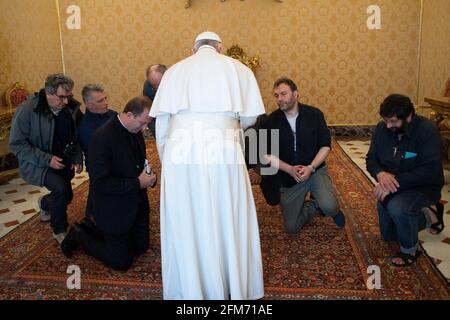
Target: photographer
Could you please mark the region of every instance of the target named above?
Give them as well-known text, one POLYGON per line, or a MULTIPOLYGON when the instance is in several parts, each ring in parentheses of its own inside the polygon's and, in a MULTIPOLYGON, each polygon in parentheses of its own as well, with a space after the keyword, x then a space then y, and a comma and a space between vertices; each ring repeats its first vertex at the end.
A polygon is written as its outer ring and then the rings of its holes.
POLYGON ((71 201, 73 196, 71 180, 74 176, 74 169, 79 174, 82 170, 82 153, 76 139, 77 121, 81 116, 80 103, 72 98, 73 80, 62 74, 54 74, 47 77, 44 88, 30 97, 18 107, 13 119, 9 143, 12 151, 18 159, 20 176, 31 185, 45 186, 51 193, 38 199, 41 221, 45 222, 50 221, 53 232, 53 236, 60 244, 64 239, 68 225, 67 218, 67 206, 71 201))

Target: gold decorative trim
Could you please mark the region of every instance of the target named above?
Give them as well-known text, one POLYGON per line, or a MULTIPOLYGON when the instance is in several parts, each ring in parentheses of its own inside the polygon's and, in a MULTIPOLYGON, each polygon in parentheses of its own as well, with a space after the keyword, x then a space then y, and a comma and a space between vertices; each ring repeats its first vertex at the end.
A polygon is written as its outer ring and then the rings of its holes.
POLYGON ((11 95, 14 90, 21 89, 26 91, 29 92, 25 87, 18 82, 15 83, 5 91, 5 98, 7 106, 9 109, 13 109, 15 107, 12 105, 11 96, 11 95))
POLYGON ((255 72, 255 70, 259 64, 259 56, 247 57, 243 49, 238 45, 234 45, 230 48, 226 51, 226 55, 238 60, 248 67, 254 72, 255 72))
POLYGON ((2 113, 0 113, 0 141, 3 141, 8 135, 10 131, 11 127, 14 110, 11 111, 2 113))
POLYGON ((12 103, 11 96, 13 91, 19 89, 29 92, 25 87, 18 82, 16 82, 5 91, 5 98, 7 107, 0 110, 0 141, 3 141, 8 135, 10 131, 11 127, 12 119, 15 112, 15 108, 12 103))

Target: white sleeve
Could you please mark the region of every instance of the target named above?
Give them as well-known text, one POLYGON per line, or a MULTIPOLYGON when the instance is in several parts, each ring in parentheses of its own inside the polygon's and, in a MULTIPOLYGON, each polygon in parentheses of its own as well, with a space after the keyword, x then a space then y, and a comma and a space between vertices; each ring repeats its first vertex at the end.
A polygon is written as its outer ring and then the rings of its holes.
POLYGON ((169 125, 169 121, 171 116, 168 112, 167 114, 161 115, 156 118, 155 130, 156 140, 157 147, 159 156, 161 162, 163 161, 164 149, 167 140, 169 125))
POLYGON ((245 130, 246 129, 256 123, 257 119, 257 116, 253 116, 251 117, 239 117, 239 118, 241 129, 245 130))

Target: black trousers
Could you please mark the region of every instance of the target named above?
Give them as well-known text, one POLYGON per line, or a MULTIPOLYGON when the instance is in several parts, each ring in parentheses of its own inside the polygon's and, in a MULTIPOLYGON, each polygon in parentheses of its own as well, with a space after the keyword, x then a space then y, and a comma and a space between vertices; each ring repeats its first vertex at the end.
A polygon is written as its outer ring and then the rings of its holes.
POLYGON ((93 198, 91 194, 91 186, 89 186, 89 188, 86 207, 85 213, 85 217, 89 218, 93 217, 93 198))
POLYGON ((43 197, 41 204, 43 209, 47 211, 49 210, 51 214, 51 226, 55 234, 65 232, 68 226, 67 217, 67 206, 72 201, 73 195, 71 180, 74 176, 74 172, 71 168, 66 168, 59 170, 49 168, 44 180, 44 185, 51 193, 43 197))
POLYGON ((136 216, 135 221, 131 229, 128 233, 116 234, 103 232, 99 227, 100 234, 89 232, 82 228, 79 235, 79 239, 82 247, 85 253, 98 259, 107 266, 115 270, 126 271, 131 267, 134 256, 138 256, 146 252, 149 247, 149 211, 140 208, 136 216))

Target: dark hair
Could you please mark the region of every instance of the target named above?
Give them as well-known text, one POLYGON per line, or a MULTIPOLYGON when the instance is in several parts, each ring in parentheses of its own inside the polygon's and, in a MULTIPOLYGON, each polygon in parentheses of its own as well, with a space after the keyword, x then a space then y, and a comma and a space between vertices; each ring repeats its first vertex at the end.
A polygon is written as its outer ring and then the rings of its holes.
POLYGON ((139 116, 143 113, 145 109, 150 109, 152 105, 152 101, 146 96, 139 96, 130 100, 126 105, 122 113, 126 113, 131 112, 135 118, 139 116))
POLYGON ((274 82, 273 90, 274 89, 281 85, 281 84, 285 84, 289 86, 292 92, 297 91, 298 91, 297 86, 294 82, 294 81, 286 77, 282 77, 278 79, 274 82))
POLYGON ((74 88, 74 83, 72 79, 67 76, 63 74, 51 74, 46 78, 45 85, 45 90, 47 94, 56 94, 57 91, 60 86, 66 91, 70 91, 74 88))
POLYGON ((415 114, 414 106, 409 97, 399 94, 392 94, 387 97, 384 100, 381 104, 379 113, 381 117, 386 118, 390 118, 394 116, 399 119, 404 120, 409 116, 415 114))

